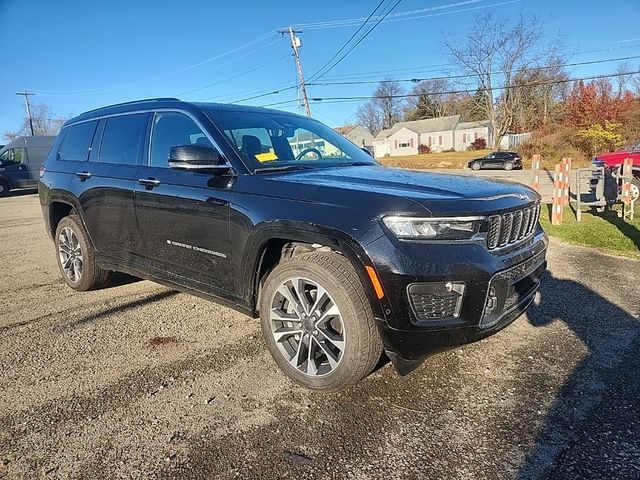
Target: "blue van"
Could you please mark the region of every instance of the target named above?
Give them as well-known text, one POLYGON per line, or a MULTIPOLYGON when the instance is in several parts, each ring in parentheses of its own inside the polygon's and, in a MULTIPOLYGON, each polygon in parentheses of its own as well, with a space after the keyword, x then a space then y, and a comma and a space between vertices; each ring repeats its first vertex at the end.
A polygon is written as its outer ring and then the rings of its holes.
POLYGON ((27 136, 23 137, 18 137, 0 149, 0 196, 7 195, 11 189, 22 188, 34 188, 38 186, 39 171, 55 140, 56 136, 27 136))

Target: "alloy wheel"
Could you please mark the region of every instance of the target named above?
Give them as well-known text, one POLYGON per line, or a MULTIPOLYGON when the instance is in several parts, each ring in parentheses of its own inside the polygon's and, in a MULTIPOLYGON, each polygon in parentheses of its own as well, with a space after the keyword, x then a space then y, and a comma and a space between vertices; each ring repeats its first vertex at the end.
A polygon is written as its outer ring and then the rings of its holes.
POLYGON ((284 281, 276 290, 271 301, 270 316, 271 333, 280 352, 293 368, 306 375, 313 377, 324 376, 334 371, 342 359, 346 344, 344 325, 341 313, 336 303, 331 296, 319 283, 306 278, 296 277, 284 281))
POLYGON ((68 280, 74 283, 79 282, 81 278, 83 269, 83 256, 80 244, 77 236, 73 230, 69 227, 64 227, 61 231, 59 236, 58 249, 60 262, 63 271, 68 280))

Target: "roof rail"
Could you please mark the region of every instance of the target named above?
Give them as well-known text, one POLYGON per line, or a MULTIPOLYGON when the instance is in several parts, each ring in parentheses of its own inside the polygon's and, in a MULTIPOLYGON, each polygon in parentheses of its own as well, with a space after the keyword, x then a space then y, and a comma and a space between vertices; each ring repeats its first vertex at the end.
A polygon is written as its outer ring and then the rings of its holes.
POLYGON ((180 101, 180 99, 171 97, 166 97, 164 98, 152 98, 146 99, 136 100, 109 105, 90 110, 86 111, 82 115, 102 110, 104 109, 116 107, 128 105, 132 105, 140 103, 152 102, 169 101, 180 101))

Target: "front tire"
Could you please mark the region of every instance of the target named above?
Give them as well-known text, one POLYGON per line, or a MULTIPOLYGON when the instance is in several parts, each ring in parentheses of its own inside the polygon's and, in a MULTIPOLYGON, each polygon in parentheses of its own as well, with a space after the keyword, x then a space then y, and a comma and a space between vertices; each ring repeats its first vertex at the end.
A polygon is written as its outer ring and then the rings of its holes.
POLYGON ((475 171, 477 171, 481 169, 481 165, 480 162, 473 162, 470 166, 471 169, 475 171))
POLYGON ((75 215, 71 215, 62 219, 57 226, 55 237, 55 243, 58 265, 63 278, 69 287, 77 291, 85 291, 105 287, 109 282, 111 271, 102 269, 96 265, 94 251, 79 217, 75 215))
POLYGON ((8 195, 10 188, 7 182, 3 180, 0 180, 0 197, 3 197, 8 195))
POLYGON ((370 305, 361 282, 352 265, 346 258, 338 254, 323 252, 312 252, 283 261, 267 277, 261 294, 260 311, 261 326, 268 349, 278 366, 294 381, 308 388, 323 391, 338 391, 356 383, 371 373, 381 356, 382 346, 370 305))

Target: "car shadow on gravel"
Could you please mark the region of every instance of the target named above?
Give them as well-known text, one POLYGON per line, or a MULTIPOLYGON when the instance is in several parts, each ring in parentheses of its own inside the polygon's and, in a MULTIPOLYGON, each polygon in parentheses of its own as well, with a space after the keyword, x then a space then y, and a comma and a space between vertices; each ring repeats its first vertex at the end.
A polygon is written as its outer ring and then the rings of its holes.
POLYGON ((73 328, 83 326, 89 324, 98 322, 109 317, 114 314, 119 314, 134 309, 169 298, 178 294, 180 292, 174 291, 165 291, 138 299, 122 304, 118 304, 110 308, 103 309, 99 313, 93 314, 78 318, 71 322, 69 326, 73 328))
MULTIPOLYGON (((558 319, 573 331, 588 350, 585 358, 572 370, 571 375, 560 389, 532 448, 521 466, 517 479, 560 478, 640 478, 640 400, 638 396, 640 389, 640 321, 613 303, 579 282, 557 278, 547 273, 541 285, 542 303, 538 306, 532 306, 528 312, 529 321, 536 327, 543 327, 558 319)), ((542 383, 535 385, 536 392, 522 396, 520 411, 532 410, 552 388, 553 358, 549 358, 549 370, 533 372, 534 378, 542 383)), ((544 338, 547 345, 566 355, 565 349, 572 347, 565 337, 558 335, 554 338, 544 338)), ((576 349, 576 359, 581 355, 576 349)))

